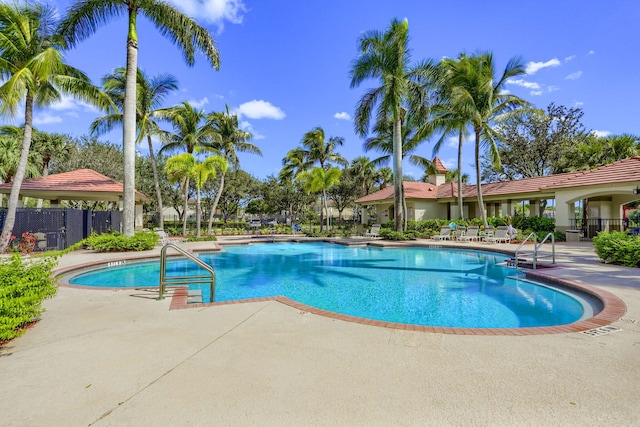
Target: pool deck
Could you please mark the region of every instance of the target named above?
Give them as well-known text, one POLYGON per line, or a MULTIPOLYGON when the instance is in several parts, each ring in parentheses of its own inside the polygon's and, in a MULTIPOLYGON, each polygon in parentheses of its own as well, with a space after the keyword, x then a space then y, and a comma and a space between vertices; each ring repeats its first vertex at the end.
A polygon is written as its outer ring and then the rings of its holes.
MULTIPOLYGON (((56 297, 45 302, 46 311, 39 322, 24 335, 0 348, 0 424, 4 426, 54 426, 265 425, 404 426, 421 425, 562 426, 640 425, 640 270, 601 264, 589 243, 557 243, 556 257, 560 268, 544 270, 545 274, 591 285, 622 298, 628 311, 611 324, 616 331, 573 332, 522 336, 478 336, 414 331, 368 325, 319 315, 273 300, 170 311, 171 298, 156 302, 156 292, 142 288, 116 291, 60 287, 56 297)), ((60 261, 60 268, 122 258, 122 254, 98 254, 87 251, 65 255, 60 261)), ((515 245, 473 244, 480 249, 515 250, 515 245)), ((193 250, 214 249, 212 241, 183 244, 193 250)), ((456 243, 437 243, 442 246, 461 246, 456 243)), ((244 240, 224 239, 240 244, 244 240)))

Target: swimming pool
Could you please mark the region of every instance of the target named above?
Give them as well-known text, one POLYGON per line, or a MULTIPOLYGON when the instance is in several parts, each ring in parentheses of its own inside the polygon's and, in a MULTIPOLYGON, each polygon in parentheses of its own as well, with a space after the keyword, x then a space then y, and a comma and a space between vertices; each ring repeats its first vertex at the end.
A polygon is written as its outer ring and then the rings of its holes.
MULTIPOLYGON (((562 325, 574 322, 592 314, 586 302, 561 290, 523 280, 514 269, 504 266, 506 256, 487 252, 442 249, 353 247, 324 243, 270 243, 226 247, 222 252, 200 254, 201 259, 216 269, 216 302, 282 295, 310 306, 334 312, 376 320, 420 325, 462 328, 515 328, 562 325)), ((159 278, 158 261, 99 269, 72 277, 69 284, 104 287, 134 287, 157 286, 159 278)), ((192 263, 181 259, 168 260, 168 275, 201 274, 201 270, 192 263)), ((201 288, 204 301, 208 301, 208 284, 201 288)))

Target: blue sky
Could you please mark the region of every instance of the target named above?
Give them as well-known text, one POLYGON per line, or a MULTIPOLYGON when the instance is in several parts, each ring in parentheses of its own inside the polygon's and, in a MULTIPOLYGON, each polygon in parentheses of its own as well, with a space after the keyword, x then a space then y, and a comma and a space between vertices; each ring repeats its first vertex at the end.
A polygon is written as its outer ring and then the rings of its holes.
MULTIPOLYGON (((340 152, 350 160, 363 154, 362 139, 354 133, 352 120, 357 102, 366 89, 378 84, 372 80, 355 89, 350 88, 349 68, 357 53, 357 39, 364 30, 386 30, 393 18, 408 18, 413 59, 456 57, 460 52, 492 51, 501 71, 512 56, 521 56, 528 65, 529 73, 511 81, 507 89, 542 109, 552 102, 570 107, 579 106, 584 110, 583 124, 601 134, 640 133, 638 103, 640 88, 637 77, 640 61, 638 54, 640 3, 634 0, 603 2, 585 0, 539 1, 473 0, 426 1, 274 0, 168 0, 208 28, 218 43, 221 61, 220 72, 211 69, 203 57, 198 57, 193 68, 186 66, 178 49, 158 34, 145 18, 139 18, 139 66, 149 75, 171 73, 179 80, 179 91, 167 98, 166 107, 186 100, 208 112, 223 111, 226 105, 239 114, 243 127, 254 134, 254 143, 260 147, 265 156, 242 155, 241 168, 259 178, 278 173, 285 153, 298 145, 304 133, 318 126, 323 127, 327 136, 343 136, 345 143, 340 152)), ((65 55, 67 62, 87 73, 95 84, 112 69, 125 65, 126 19, 116 19, 65 55)), ((35 111, 34 120, 39 130, 77 135, 87 134, 89 123, 101 113, 69 99, 53 107, 35 111)), ((455 143, 442 148, 440 155, 446 166, 454 168, 456 155, 455 143)), ((474 176, 472 144, 467 144, 463 157, 463 171, 474 176)), ((405 162, 405 173, 419 178, 423 173, 417 168, 405 162)), ((433 143, 425 142, 418 154, 431 158, 433 143)), ((50 2, 62 12, 73 2, 59 0, 50 2)), ((121 131, 100 138, 116 143, 121 142, 121 131)))

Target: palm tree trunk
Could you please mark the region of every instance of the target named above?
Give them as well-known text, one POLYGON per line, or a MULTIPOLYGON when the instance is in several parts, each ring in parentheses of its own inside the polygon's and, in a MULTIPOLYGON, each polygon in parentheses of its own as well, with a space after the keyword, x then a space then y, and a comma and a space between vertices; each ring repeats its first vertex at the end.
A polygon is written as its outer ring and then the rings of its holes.
POLYGON ((209 217, 207 229, 207 234, 212 234, 212 225, 214 216, 224 187, 225 177, 225 172, 221 172, 220 183, 209 217))
POLYGON ((463 200, 462 189, 462 171, 461 167, 462 159, 462 153, 463 135, 462 128, 459 132, 458 160, 458 196, 459 218, 460 220, 464 220, 463 200))
POLYGON ((326 219, 327 231, 331 231, 329 230, 330 226, 330 218, 328 208, 327 199, 326 190, 323 190, 323 202, 324 210, 326 213, 326 219))
POLYGON ((183 219, 183 236, 187 236, 187 230, 188 208, 188 200, 189 182, 189 178, 185 178, 185 184, 184 191, 185 195, 183 219))
POLYGON ((404 209, 404 195, 403 186, 402 163, 402 148, 401 125, 401 119, 399 116, 394 123, 393 134, 393 157, 394 179, 394 201, 395 223, 395 231, 404 232, 404 220, 405 214, 404 209))
POLYGON ((126 75, 124 104, 123 109, 123 145, 124 167, 123 222, 123 234, 126 236, 133 236, 135 227, 135 143, 136 121, 136 91, 137 69, 138 46, 137 37, 135 32, 136 24, 136 11, 129 11, 129 31, 127 42, 126 75))
POLYGON ((153 175, 154 179, 154 183, 157 199, 157 206, 159 217, 159 228, 164 230, 163 211, 163 207, 162 196, 160 188, 157 167, 156 159, 153 150, 151 136, 147 135, 149 150, 149 155, 152 167, 153 175))
POLYGON ((200 190, 198 187, 196 190, 196 231, 196 237, 201 237, 201 207, 200 190))
POLYGON ((27 91, 25 107, 25 121, 22 148, 20 157, 14 178, 11 192, 8 201, 8 205, 4 224, 0 238, 0 252, 6 252, 9 245, 15 223, 15 219, 21 186, 23 180, 25 176, 32 136, 32 124, 33 102, 33 96, 27 91))
POLYGON ((476 178, 477 180, 476 186, 477 188, 478 208, 479 207, 483 224, 486 230, 488 225, 487 222, 486 213, 484 208, 484 204, 482 195, 481 184, 480 154, 480 132, 476 130, 475 147, 476 178))

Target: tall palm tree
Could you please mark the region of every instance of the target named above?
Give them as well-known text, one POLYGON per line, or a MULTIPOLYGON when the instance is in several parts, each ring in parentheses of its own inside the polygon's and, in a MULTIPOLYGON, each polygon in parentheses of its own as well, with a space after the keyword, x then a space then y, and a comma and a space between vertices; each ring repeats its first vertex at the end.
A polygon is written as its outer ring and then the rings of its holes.
POLYGON ((168 158, 165 166, 168 178, 172 184, 184 178, 190 178, 193 182, 196 188, 196 236, 201 237, 201 189, 208 180, 215 177, 218 172, 224 173, 227 169, 227 162, 223 157, 217 156, 212 156, 205 158, 200 164, 192 154, 188 153, 185 153, 168 158))
POLYGON ((404 198, 402 179, 402 142, 401 127, 407 110, 413 111, 417 115, 423 113, 427 97, 424 83, 434 68, 430 61, 422 62, 413 67, 409 66, 410 52, 408 45, 408 20, 400 21, 394 19, 386 32, 373 31, 365 32, 359 39, 360 51, 350 70, 352 88, 359 86, 365 79, 374 78, 379 80, 380 86, 367 91, 357 104, 354 122, 356 132, 363 137, 367 135, 373 109, 377 104, 377 122, 391 118, 393 125, 393 158, 395 230, 402 231, 405 225, 404 198))
MULTIPOLYGON (((137 88, 137 98, 136 119, 137 131, 136 144, 140 143, 145 137, 147 141, 155 186, 160 229, 164 229, 163 216, 163 204, 157 168, 157 164, 152 143, 152 135, 158 133, 160 127, 155 116, 156 112, 160 107, 166 96, 173 91, 177 90, 178 86, 176 78, 170 74, 161 74, 150 78, 138 67, 136 80, 137 88)), ((97 118, 90 126, 91 134, 99 135, 112 131, 114 126, 123 124, 123 115, 126 81, 126 68, 118 68, 112 73, 104 77, 102 81, 104 91, 109 95, 120 111, 97 118)))
MULTIPOLYGON (((297 181, 300 182, 308 193, 315 193, 320 192, 322 196, 322 207, 321 212, 324 211, 328 212, 327 199, 327 190, 340 183, 340 177, 342 173, 338 168, 330 168, 326 170, 321 167, 315 167, 309 171, 302 172, 297 178, 297 181)), ((327 214, 327 229, 329 226, 329 217, 327 214)), ((320 231, 322 231, 323 223, 321 218, 320 231)))
MULTIPOLYGON (((187 102, 183 102, 177 106, 155 110, 155 116, 160 119, 169 121, 173 126, 175 132, 161 131, 157 133, 163 141, 163 145, 159 151, 159 153, 169 152, 182 150, 189 154, 202 151, 213 151, 220 142, 220 137, 209 124, 204 122, 206 116, 203 110, 197 109, 187 102)), ((184 189, 185 193, 183 227, 183 234, 186 235, 187 231, 187 217, 189 184, 190 178, 186 175, 184 189)))
POLYGON ((63 40, 55 30, 56 26, 55 13, 52 9, 36 4, 28 4, 24 6, 0 4, 0 79, 3 83, 0 87, 0 115, 14 114, 24 100, 24 128, 20 158, 8 202, 8 208, 0 240, 0 251, 6 251, 14 224, 21 185, 25 175, 33 133, 33 106, 46 106, 60 99, 62 94, 68 94, 93 103, 98 103, 100 97, 99 90, 90 84, 88 77, 78 70, 66 64, 62 56, 63 40))
MULTIPOLYGON (((467 130, 471 123, 471 116, 468 109, 463 109, 452 101, 452 94, 455 88, 455 82, 459 75, 464 72, 466 65, 466 54, 462 54, 456 59, 446 58, 441 61, 437 74, 437 80, 439 88, 439 101, 433 109, 434 115, 434 119, 426 123, 423 128, 429 127, 428 132, 432 132, 436 129, 442 130, 442 136, 435 144, 432 152, 433 156, 437 155, 443 143, 449 136, 454 135, 458 137, 458 142, 457 165, 458 171, 462 171, 462 157, 463 143, 465 138, 468 134, 467 130)), ((459 219, 464 220, 462 185, 462 179, 465 174, 457 174, 459 219)))
POLYGON ((523 114, 528 111, 529 103, 518 97, 504 91, 506 80, 525 73, 525 67, 520 58, 514 57, 509 60, 500 78, 495 79, 495 67, 492 53, 481 53, 466 57, 460 56, 460 70, 448 77, 451 88, 450 98, 455 110, 463 112, 464 117, 468 115, 475 134, 475 149, 476 181, 478 204, 484 225, 487 226, 486 213, 482 196, 480 155, 482 149, 487 149, 494 163, 499 165, 500 161, 496 139, 500 137, 494 126, 512 117, 523 114))
MULTIPOLYGON (((232 170, 239 168, 239 160, 236 152, 243 152, 255 154, 262 156, 261 150, 256 146, 250 143, 252 139, 252 134, 239 128, 238 118, 236 114, 231 114, 227 105, 226 112, 217 112, 210 114, 207 118, 207 123, 218 136, 217 142, 214 145, 214 151, 220 153, 227 161, 227 163, 232 170)), ((212 230, 213 218, 224 187, 225 171, 221 171, 218 189, 209 217, 207 231, 210 234, 212 230)))
POLYGON ((124 14, 128 15, 126 66, 126 79, 123 112, 124 191, 123 198, 123 234, 130 236, 134 234, 136 115, 137 100, 136 79, 138 64, 138 49, 137 18, 140 13, 151 21, 161 34, 166 37, 182 51, 185 62, 191 67, 194 63, 197 51, 203 52, 212 67, 219 70, 219 57, 215 42, 207 30, 163 0, 80 0, 69 8, 66 19, 61 23, 60 29, 67 42, 72 46, 94 34, 101 25, 124 14))

